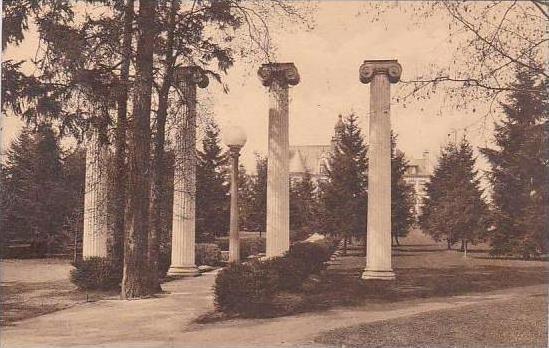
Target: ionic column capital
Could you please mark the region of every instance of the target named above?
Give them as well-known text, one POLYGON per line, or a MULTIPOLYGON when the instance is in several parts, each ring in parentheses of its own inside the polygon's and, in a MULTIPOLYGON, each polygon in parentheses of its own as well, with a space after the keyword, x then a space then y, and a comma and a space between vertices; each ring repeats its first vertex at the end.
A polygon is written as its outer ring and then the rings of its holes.
POLYGON ((194 84, 201 88, 207 87, 209 83, 209 80, 203 69, 197 66, 185 66, 183 67, 178 67, 174 72, 174 79, 175 83, 189 83, 194 84))
POLYGON ((402 67, 397 60, 365 60, 360 67, 359 71, 360 81, 365 84, 371 82, 374 76, 380 74, 386 75, 391 83, 397 83, 400 79, 402 71, 402 67))
POLYGON ((297 85, 300 81, 300 77, 297 69, 293 63, 268 63, 261 66, 258 71, 258 75, 261 81, 264 86, 270 86, 274 80, 285 86, 292 85, 297 85))

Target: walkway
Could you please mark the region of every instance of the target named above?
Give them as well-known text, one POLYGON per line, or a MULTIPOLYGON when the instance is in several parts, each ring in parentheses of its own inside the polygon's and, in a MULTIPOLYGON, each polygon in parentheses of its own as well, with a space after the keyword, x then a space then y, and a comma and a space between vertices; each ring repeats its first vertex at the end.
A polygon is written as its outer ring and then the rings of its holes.
POLYGON ((355 325, 404 317, 436 310, 451 309, 482 303, 490 303, 545 294, 545 284, 446 298, 434 298, 370 306, 366 308, 338 309, 317 313, 311 313, 281 318, 249 320, 238 319, 220 323, 200 325, 191 323, 193 319, 213 308, 211 289, 215 275, 211 273, 195 278, 175 281, 165 284, 165 289, 170 292, 159 299, 132 301, 99 301, 21 322, 14 327, 2 328, 1 347, 99 347, 245 347, 308 346, 316 336, 325 331, 355 325))

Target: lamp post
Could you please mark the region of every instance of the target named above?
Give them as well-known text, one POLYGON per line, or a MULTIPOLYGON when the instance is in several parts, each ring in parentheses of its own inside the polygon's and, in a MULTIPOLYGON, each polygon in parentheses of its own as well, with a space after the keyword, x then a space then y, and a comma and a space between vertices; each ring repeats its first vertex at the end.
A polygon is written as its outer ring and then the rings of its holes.
POLYGON ((224 142, 230 148, 231 166, 231 180, 230 193, 231 197, 230 210, 229 252, 229 262, 240 262, 240 247, 238 219, 238 165, 238 159, 240 155, 240 151, 246 142, 247 138, 245 133, 241 128, 232 126, 224 132, 224 142))

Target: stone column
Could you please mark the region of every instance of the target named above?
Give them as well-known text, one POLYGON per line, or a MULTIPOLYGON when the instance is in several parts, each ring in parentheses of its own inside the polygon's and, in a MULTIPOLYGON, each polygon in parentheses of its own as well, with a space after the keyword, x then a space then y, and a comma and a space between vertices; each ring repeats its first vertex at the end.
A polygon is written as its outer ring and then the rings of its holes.
POLYGON ((174 79, 181 89, 185 100, 182 118, 178 120, 175 141, 175 160, 174 185, 172 236, 171 265, 167 275, 174 276, 194 276, 199 275, 198 269, 195 263, 195 216, 196 194, 196 85, 204 89, 208 84, 208 79, 203 70, 197 67, 183 67, 176 71, 174 79))
POLYGON ((266 257, 282 256, 289 249, 289 126, 288 93, 289 85, 297 85, 299 81, 299 74, 293 63, 268 63, 261 66, 258 73, 263 85, 269 88, 269 111, 267 189, 266 246, 266 257))
POLYGON ((395 278, 392 268, 391 259, 391 137, 390 110, 390 83, 395 83, 399 81, 402 69, 399 63, 395 60, 367 60, 360 66, 360 81, 366 84, 371 82, 370 91, 369 144, 368 199, 367 242, 367 265, 362 275, 362 279, 380 279, 391 280, 395 278))
POLYGON ((240 146, 230 146, 231 166, 231 182, 230 193, 231 197, 230 206, 230 220, 229 243, 229 262, 240 262, 240 250, 239 227, 238 221, 239 217, 238 198, 238 172, 239 170, 238 165, 240 153, 240 146))
POLYGON ((85 189, 84 200, 84 214, 83 245, 83 251, 82 255, 83 259, 88 259, 92 257, 101 257, 105 258, 109 255, 107 251, 108 235, 107 212, 107 197, 108 182, 105 159, 107 148, 100 143, 98 133, 92 130, 89 135, 86 147, 85 189))

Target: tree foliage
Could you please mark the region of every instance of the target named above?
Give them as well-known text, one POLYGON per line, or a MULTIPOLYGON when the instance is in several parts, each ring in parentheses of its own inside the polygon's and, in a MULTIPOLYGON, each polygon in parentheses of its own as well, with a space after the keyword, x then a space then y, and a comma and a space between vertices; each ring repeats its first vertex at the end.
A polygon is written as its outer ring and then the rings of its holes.
POLYGON ((407 168, 408 162, 405 158, 405 154, 397 149, 396 144, 396 136, 392 136, 391 143, 391 217, 392 235, 396 243, 399 243, 398 238, 406 236, 415 220, 414 203, 414 191, 413 187, 405 182, 403 178, 407 168))
POLYGON ((496 125, 495 139, 496 149, 490 148, 480 149, 492 166, 489 176, 493 190, 493 208, 494 229, 491 234, 492 250, 493 254, 516 255, 526 258, 537 256, 546 252, 546 241, 544 213, 547 190, 547 157, 545 152, 548 137, 547 128, 547 92, 545 82, 540 83, 534 74, 527 70, 521 69, 518 73, 516 82, 517 90, 513 92, 503 107, 506 119, 496 125), (523 92, 523 90, 538 90, 535 94, 523 92))
POLYGON ((201 241, 206 241, 210 240, 215 236, 222 236, 227 234, 229 229, 229 212, 230 204, 228 176, 228 156, 221 148, 219 136, 219 130, 216 124, 210 123, 206 126, 204 137, 202 141, 202 150, 198 150, 197 175, 196 208, 197 219, 196 227, 197 239, 201 241))
POLYGON ((442 149, 439 161, 430 180, 426 185, 427 196, 424 202, 423 210, 419 220, 422 230, 437 240, 446 240, 449 248, 455 243, 461 240, 465 243, 470 242, 476 242, 485 237, 488 226, 488 213, 487 206, 482 197, 483 192, 480 188, 480 182, 475 166, 475 159, 473 155, 473 150, 467 139, 463 138, 459 144, 449 143, 442 149))
POLYGON ((316 192, 316 186, 309 172, 305 172, 303 176, 295 179, 290 182, 290 230, 294 230, 299 231, 307 227, 312 227, 318 215, 318 202, 316 192))
POLYGON ((334 138, 335 144, 329 161, 328 176, 328 181, 321 185, 322 223, 324 232, 330 234, 347 238, 354 236, 364 236, 366 229, 367 199, 367 150, 359 127, 357 123, 357 118, 353 113, 345 118, 343 128, 337 128, 334 138))

